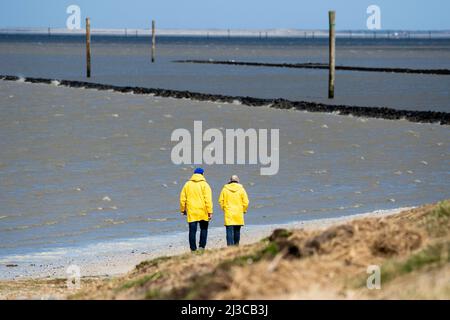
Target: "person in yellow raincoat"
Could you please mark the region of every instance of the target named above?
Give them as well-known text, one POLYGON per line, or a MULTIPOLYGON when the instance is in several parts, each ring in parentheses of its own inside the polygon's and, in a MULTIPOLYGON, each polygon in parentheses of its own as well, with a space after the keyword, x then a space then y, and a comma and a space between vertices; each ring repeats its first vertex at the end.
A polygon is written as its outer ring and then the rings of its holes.
POLYGON ((197 226, 200 225, 200 233, 199 248, 205 250, 207 239, 209 220, 211 219, 213 212, 212 193, 211 189, 204 176, 204 170, 201 168, 196 168, 193 175, 188 182, 186 182, 180 194, 180 210, 182 214, 187 216, 187 220, 189 227, 189 242, 191 251, 197 251, 196 240, 197 226))
POLYGON ((239 245, 240 239, 240 230, 244 223, 244 215, 247 211, 249 203, 248 196, 243 186, 239 182, 239 178, 236 174, 230 178, 230 182, 223 187, 219 199, 219 203, 224 213, 224 224, 226 228, 226 238, 228 246, 239 245))

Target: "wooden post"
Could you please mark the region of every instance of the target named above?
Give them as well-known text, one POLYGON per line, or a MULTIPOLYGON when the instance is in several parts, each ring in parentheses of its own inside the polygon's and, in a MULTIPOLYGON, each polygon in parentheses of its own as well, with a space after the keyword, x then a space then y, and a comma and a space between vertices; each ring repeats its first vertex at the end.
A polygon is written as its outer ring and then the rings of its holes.
POLYGON ((90 39, 91 41, 90 34, 90 19, 88 18, 86 18, 86 62, 87 72, 86 74, 88 79, 89 78, 91 77, 91 56, 90 39))
POLYGON ((329 100, 334 98, 335 76, 335 11, 329 11, 329 81, 328 96, 329 100))
POLYGON ((156 41, 155 24, 155 20, 152 20, 152 42, 151 57, 151 61, 152 63, 155 62, 155 57, 156 45, 156 41))

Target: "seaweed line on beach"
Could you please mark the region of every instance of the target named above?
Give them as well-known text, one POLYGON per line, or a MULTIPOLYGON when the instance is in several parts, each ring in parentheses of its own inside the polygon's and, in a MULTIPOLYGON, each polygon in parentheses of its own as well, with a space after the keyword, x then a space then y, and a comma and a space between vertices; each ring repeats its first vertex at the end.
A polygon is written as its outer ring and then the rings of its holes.
POLYGON ((40 78, 11 76, 9 75, 0 75, 0 80, 13 81, 22 81, 32 83, 39 83, 48 84, 57 83, 61 86, 76 88, 82 88, 102 90, 109 90, 123 93, 146 94, 162 97, 168 97, 180 99, 188 99, 198 101, 206 101, 228 103, 240 103, 244 105, 256 107, 261 106, 268 106, 272 108, 283 109, 292 109, 301 111, 331 113, 335 113, 341 115, 349 115, 358 117, 379 118, 390 120, 397 120, 404 119, 411 122, 424 123, 437 123, 443 125, 450 125, 450 113, 446 112, 426 111, 403 110, 384 107, 369 107, 338 105, 331 105, 313 102, 301 101, 292 101, 280 98, 274 99, 268 99, 243 96, 232 96, 217 94, 211 94, 187 91, 153 88, 124 86, 120 86, 72 80, 64 80, 40 78))
MULTIPOLYGON (((250 62, 246 62, 230 60, 223 61, 217 60, 176 60, 172 62, 179 63, 211 64, 230 65, 242 66, 265 67, 297 68, 308 69, 329 69, 328 64, 322 63, 272 63, 250 62)), ((350 71, 371 72, 399 73, 414 74, 443 75, 450 75, 450 69, 422 69, 402 68, 380 67, 369 67, 347 66, 340 65, 335 67, 336 70, 350 71)))

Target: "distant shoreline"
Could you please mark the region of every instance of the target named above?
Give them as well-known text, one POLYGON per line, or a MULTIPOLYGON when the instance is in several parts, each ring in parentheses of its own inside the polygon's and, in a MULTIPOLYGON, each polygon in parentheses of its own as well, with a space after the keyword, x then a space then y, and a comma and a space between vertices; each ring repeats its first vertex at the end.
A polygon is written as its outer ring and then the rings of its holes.
MULTIPOLYGON (((328 30, 318 29, 217 29, 183 29, 157 28, 157 36, 161 36, 168 37, 172 36, 187 37, 239 37, 264 38, 328 38, 328 30)), ((373 39, 450 39, 450 30, 363 30, 336 30, 336 38, 373 39)), ((52 35, 75 36, 84 36, 85 29, 70 30, 65 28, 55 28, 51 27, 43 28, 0 28, 0 35, 52 35)), ((149 28, 117 28, 113 29, 99 28, 91 28, 91 35, 96 36, 100 35, 111 36, 151 36, 151 30, 149 25, 149 28)))

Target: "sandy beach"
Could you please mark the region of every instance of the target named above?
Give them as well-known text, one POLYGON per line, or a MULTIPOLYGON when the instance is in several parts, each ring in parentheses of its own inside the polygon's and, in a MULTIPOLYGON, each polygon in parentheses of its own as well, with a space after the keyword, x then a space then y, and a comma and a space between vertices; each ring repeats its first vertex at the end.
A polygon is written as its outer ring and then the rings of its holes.
MULTIPOLYGON (((13 255, 0 260, 1 280, 63 279, 67 277, 67 267, 75 265, 80 268, 81 276, 88 278, 94 277, 107 278, 113 276, 123 275, 131 271, 141 262, 165 256, 172 256, 190 252, 187 239, 188 231, 185 231, 169 235, 114 241, 75 248, 63 248, 23 255, 13 255)), ((290 229, 319 230, 338 224, 356 219, 389 216, 412 208, 401 208, 390 210, 381 210, 372 212, 326 219, 319 219, 271 225, 251 225, 243 227, 241 241, 242 245, 255 243, 269 236, 274 230, 283 228, 290 229)), ((224 228, 215 228, 209 229, 207 249, 216 249, 226 247, 225 234, 224 228)), ((223 217, 213 217, 217 219, 223 217)))
MULTIPOLYGON (((142 261, 154 259, 163 256, 171 256, 189 252, 187 237, 187 230, 168 235, 122 240, 118 240, 73 248, 63 248, 23 255, 14 255, 0 259, 1 280, 66 278, 67 267, 74 265, 80 267, 81 277, 106 277, 122 275, 130 271, 142 261)), ((392 210, 381 210, 372 212, 326 219, 319 219, 272 225, 252 225, 243 227, 241 243, 245 245, 257 242, 268 236, 276 229, 284 228, 291 229, 317 230, 348 221, 369 217, 380 217, 392 215, 411 208, 399 208, 392 210)), ((207 249, 214 249, 226 247, 225 234, 225 229, 216 227, 209 229, 207 249)), ((217 216, 213 219, 223 219, 217 216)))
MULTIPOLYGON (((197 292, 190 298, 236 298, 240 299, 257 298, 305 299, 365 298, 368 293, 355 288, 352 281, 361 277, 364 261, 382 264, 387 272, 392 273, 392 266, 409 260, 419 263, 418 270, 425 270, 414 276, 406 272, 410 287, 423 286, 421 296, 428 298, 443 294, 445 286, 434 284, 436 277, 448 277, 448 268, 438 269, 422 269, 421 264, 434 263, 435 259, 428 258, 422 262, 412 257, 423 254, 446 239, 449 233, 441 230, 448 221, 448 201, 437 205, 428 205, 418 208, 402 208, 328 219, 323 219, 268 226, 250 226, 244 230, 242 245, 238 248, 225 248, 221 230, 213 229, 210 234, 208 249, 199 255, 188 253, 185 238, 174 236, 169 248, 160 242, 147 242, 146 249, 152 253, 138 250, 79 258, 75 261, 82 267, 81 290, 68 289, 63 266, 54 265, 54 274, 44 269, 28 278, 18 278, 0 281, 0 299, 51 299, 74 298, 141 299, 144 286, 148 292, 146 298, 161 298, 166 296, 150 296, 148 286, 168 286, 168 298, 178 299, 186 289, 170 291, 170 286, 198 286, 196 277, 208 277, 210 271, 220 279, 223 271, 214 270, 229 264, 236 265, 235 278, 239 269, 244 273, 252 272, 248 268, 277 270, 278 266, 287 264, 278 276, 275 270, 273 276, 284 278, 287 265, 300 263, 300 274, 309 273, 308 281, 303 282, 301 291, 289 289, 283 294, 269 293, 258 280, 252 280, 254 291, 249 292, 238 289, 222 291, 214 285, 213 293, 203 290, 197 292), (280 250, 280 254, 270 253, 273 240, 277 247, 289 244, 289 251, 280 250), (306 254, 306 249, 315 241, 319 241, 321 250, 306 254), (160 283, 159 279, 167 276, 171 279, 171 285, 160 283), (239 263, 242 259, 255 262, 247 265, 239 263), (323 281, 327 278, 333 279, 336 273, 336 279, 329 283, 323 281), (292 249, 298 246, 300 251, 297 255, 292 249), (258 252, 266 252, 262 257, 258 257, 258 252), (372 251, 366 252, 363 246, 367 246, 372 251), (356 272, 353 277, 348 278, 352 272, 356 272), (345 293, 340 289, 344 283, 345 293), (350 268, 345 273, 341 268, 350 268), (341 264, 343 258, 346 262, 341 264)), ((392 285, 383 294, 385 298, 394 298, 403 295, 408 296, 408 292, 400 292, 392 285)), ((281 286, 288 285, 282 278, 281 286)), ((442 266, 449 266, 443 262, 442 266)))

